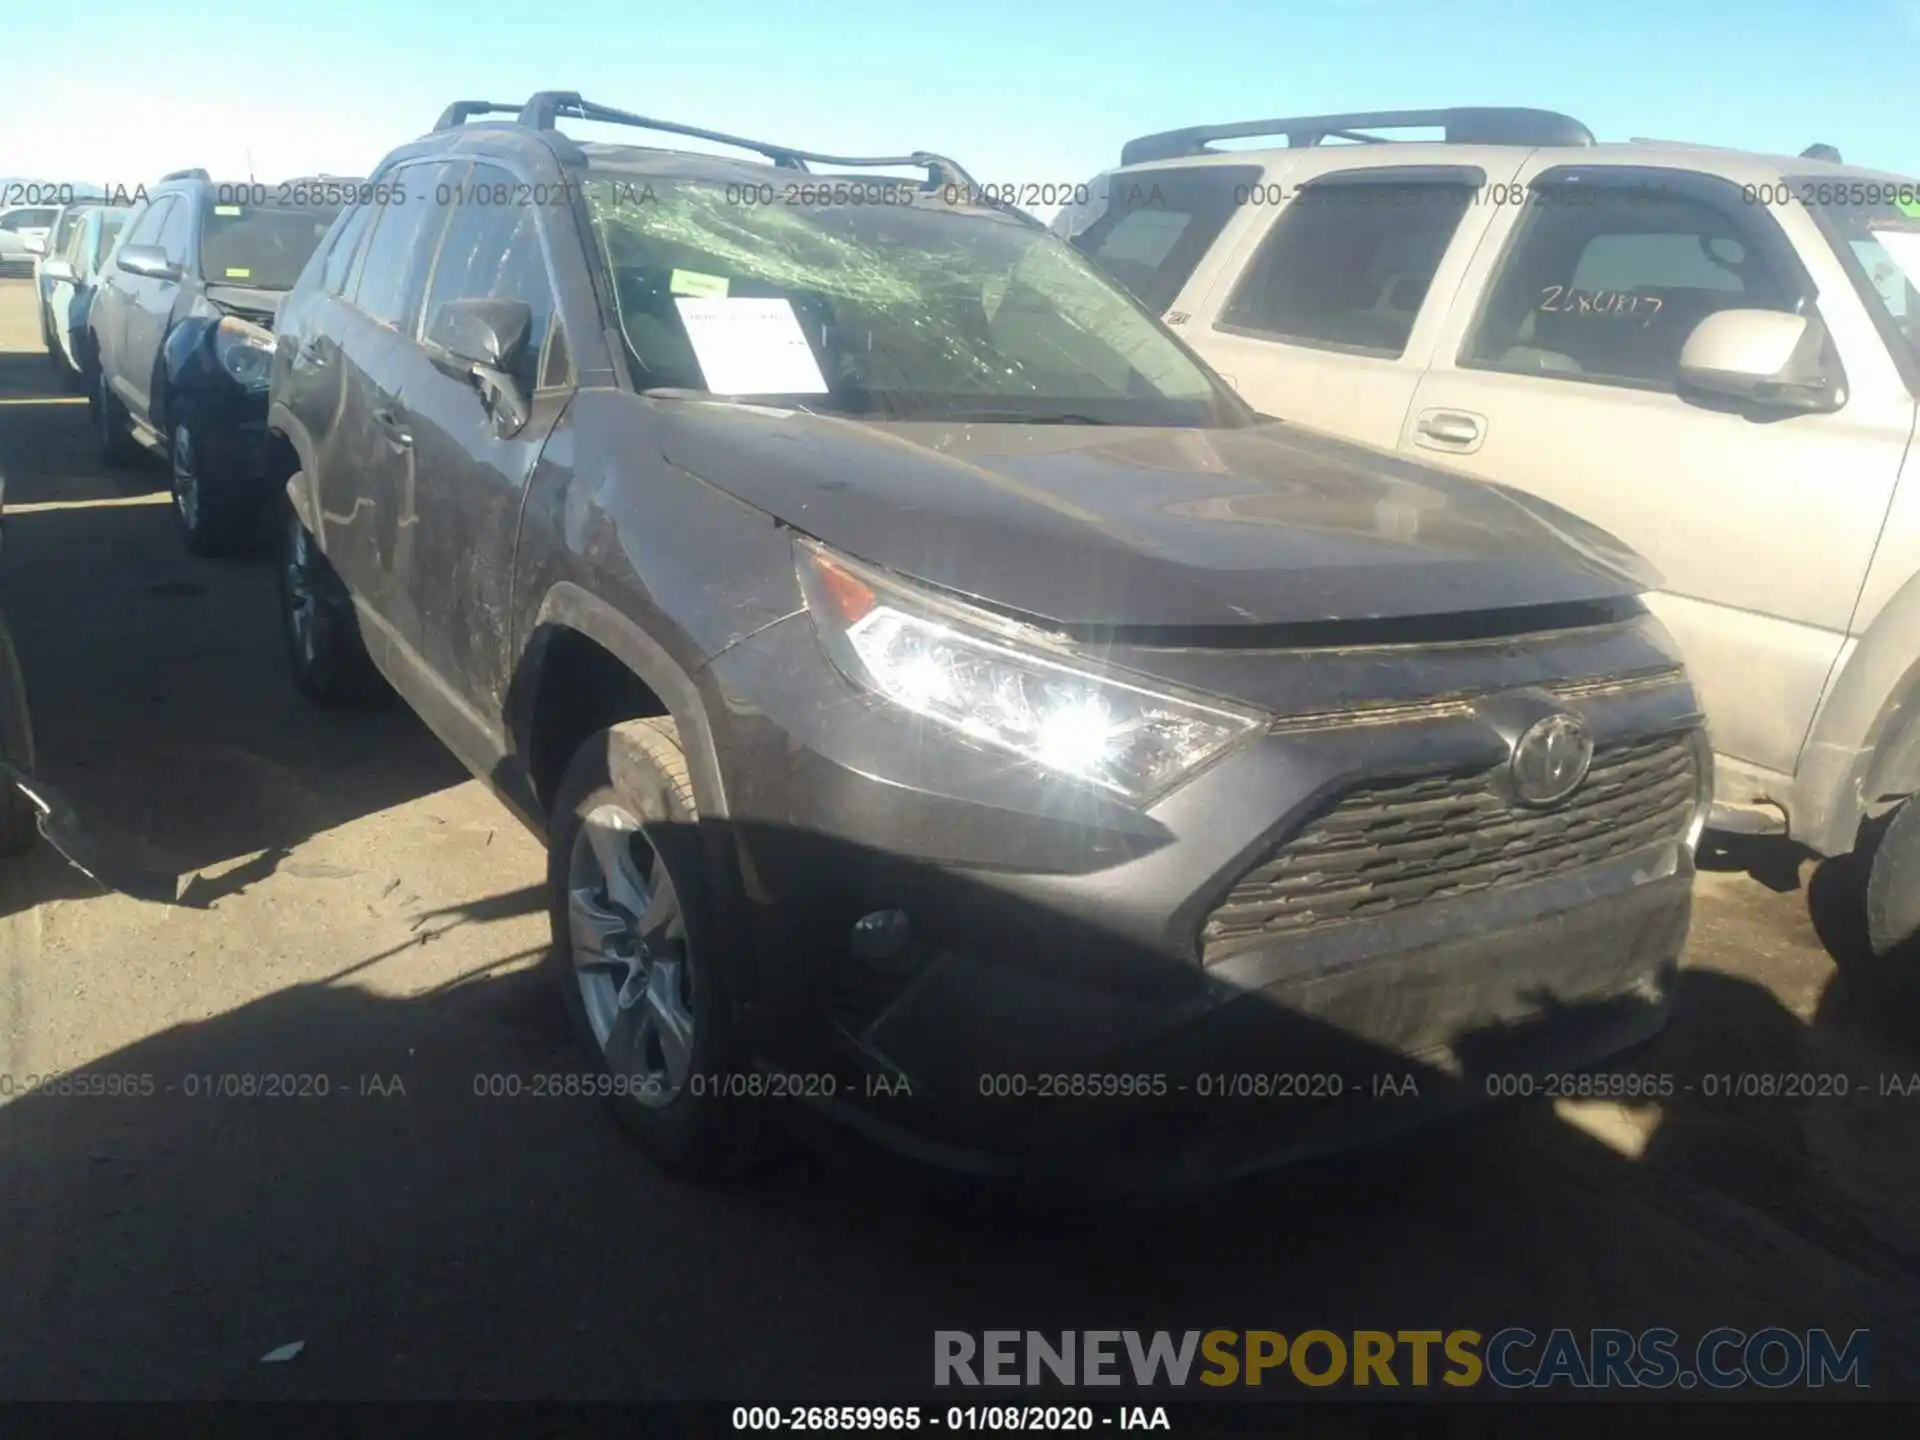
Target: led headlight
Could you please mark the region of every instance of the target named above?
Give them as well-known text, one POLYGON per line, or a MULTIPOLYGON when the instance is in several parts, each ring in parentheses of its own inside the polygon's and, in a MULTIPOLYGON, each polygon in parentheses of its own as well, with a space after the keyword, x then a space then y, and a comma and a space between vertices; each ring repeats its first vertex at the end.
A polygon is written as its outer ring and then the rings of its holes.
POLYGON ((1148 801, 1258 727, 1261 718, 1207 702, 1170 695, 1038 653, 1020 627, 991 614, 918 590, 828 552, 815 542, 796 540, 797 571, 813 620, 835 662, 849 677, 903 708, 979 742, 1017 754, 1051 771, 1105 788, 1139 804, 1148 801))
POLYGON ((271 332, 235 316, 226 316, 219 321, 214 334, 215 356, 221 366, 234 381, 247 391, 265 391, 269 386, 275 342, 271 332))

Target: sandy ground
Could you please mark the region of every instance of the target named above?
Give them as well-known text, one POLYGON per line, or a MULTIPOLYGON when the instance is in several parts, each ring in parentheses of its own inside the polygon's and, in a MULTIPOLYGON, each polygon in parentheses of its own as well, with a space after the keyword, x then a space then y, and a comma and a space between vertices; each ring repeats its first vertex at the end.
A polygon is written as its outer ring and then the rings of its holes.
POLYGON ((1679 1075, 1791 1070, 1846 1073, 1848 1098, 1710 1101, 1695 1087, 1658 1107, 1528 1110, 1448 1130, 1384 1154, 1326 1162, 1171 1210, 1032 1210, 989 1204, 849 1142, 813 1142, 746 1185, 704 1190, 661 1178, 588 1101, 477 1098, 473 1077, 573 1067, 554 1003, 531 969, 545 939, 539 848, 402 710, 326 715, 300 703, 284 674, 268 565, 190 559, 172 530, 159 467, 113 476, 96 465, 84 402, 53 393, 24 282, 0 282, 0 453, 10 503, 0 589, 31 683, 46 775, 193 881, 183 908, 103 895, 44 851, 0 871, 0 1123, 0 1397, 911 1397, 929 1383, 934 1328, 1185 1328, 1671 1326, 1690 1338, 1716 1325, 1873 1330, 1875 1393, 1920 1393, 1920 1027, 1914 1011, 1860 985, 1846 924, 1825 919, 1845 876, 1764 844, 1715 854, 1702 878, 1678 1019, 1643 1066, 1679 1075), (210 1100, 205 1077, 261 1071, 325 1079, 325 1098, 210 1100), (19 1091, 49 1070, 133 1078, 133 1097, 19 1091), (262 1353, 296 1339, 307 1347, 291 1364, 261 1365, 262 1353))

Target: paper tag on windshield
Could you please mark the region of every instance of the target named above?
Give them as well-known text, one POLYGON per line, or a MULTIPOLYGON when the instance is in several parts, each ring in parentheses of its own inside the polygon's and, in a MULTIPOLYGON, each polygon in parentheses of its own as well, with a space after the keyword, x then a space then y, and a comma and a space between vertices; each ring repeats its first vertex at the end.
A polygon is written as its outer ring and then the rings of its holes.
POLYGON ((676 269, 671 272, 669 289, 671 294, 703 298, 726 297, 730 284, 726 277, 676 269))
POLYGON ((227 267, 224 273, 224 278, 231 279, 248 279, 251 275, 250 268, 227 267))
POLYGON ((235 205, 215 205, 214 214, 220 216, 237 216, 242 214, 242 207, 235 205))
POLYGON ((1910 197, 1902 196, 1896 200, 1896 207, 1902 214, 1911 218, 1920 218, 1920 197, 1910 197))
POLYGON ((826 394, 829 390, 789 301, 775 298, 677 298, 675 302, 710 392, 723 395, 826 394))

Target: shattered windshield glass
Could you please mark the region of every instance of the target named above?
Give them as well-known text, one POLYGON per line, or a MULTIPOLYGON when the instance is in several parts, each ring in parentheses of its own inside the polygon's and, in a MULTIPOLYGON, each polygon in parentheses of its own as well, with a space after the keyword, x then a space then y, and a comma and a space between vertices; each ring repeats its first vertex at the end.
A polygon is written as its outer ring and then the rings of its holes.
POLYGON ((1209 374, 1068 245, 1044 229, 994 210, 945 204, 939 195, 896 181, 819 182, 830 202, 787 204, 781 186, 618 177, 584 187, 640 387, 797 401, 812 410, 887 419, 958 419, 1218 427, 1245 423, 1243 411, 1209 374))

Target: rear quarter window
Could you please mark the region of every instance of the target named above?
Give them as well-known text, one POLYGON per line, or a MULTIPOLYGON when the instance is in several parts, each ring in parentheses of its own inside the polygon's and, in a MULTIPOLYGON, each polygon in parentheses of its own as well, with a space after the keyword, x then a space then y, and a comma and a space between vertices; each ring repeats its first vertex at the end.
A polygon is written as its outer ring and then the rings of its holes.
POLYGON ((1208 165, 1107 174, 1094 182, 1091 203, 1063 215, 1060 229, 1074 246, 1151 311, 1162 313, 1172 304, 1263 172, 1258 166, 1208 165))

